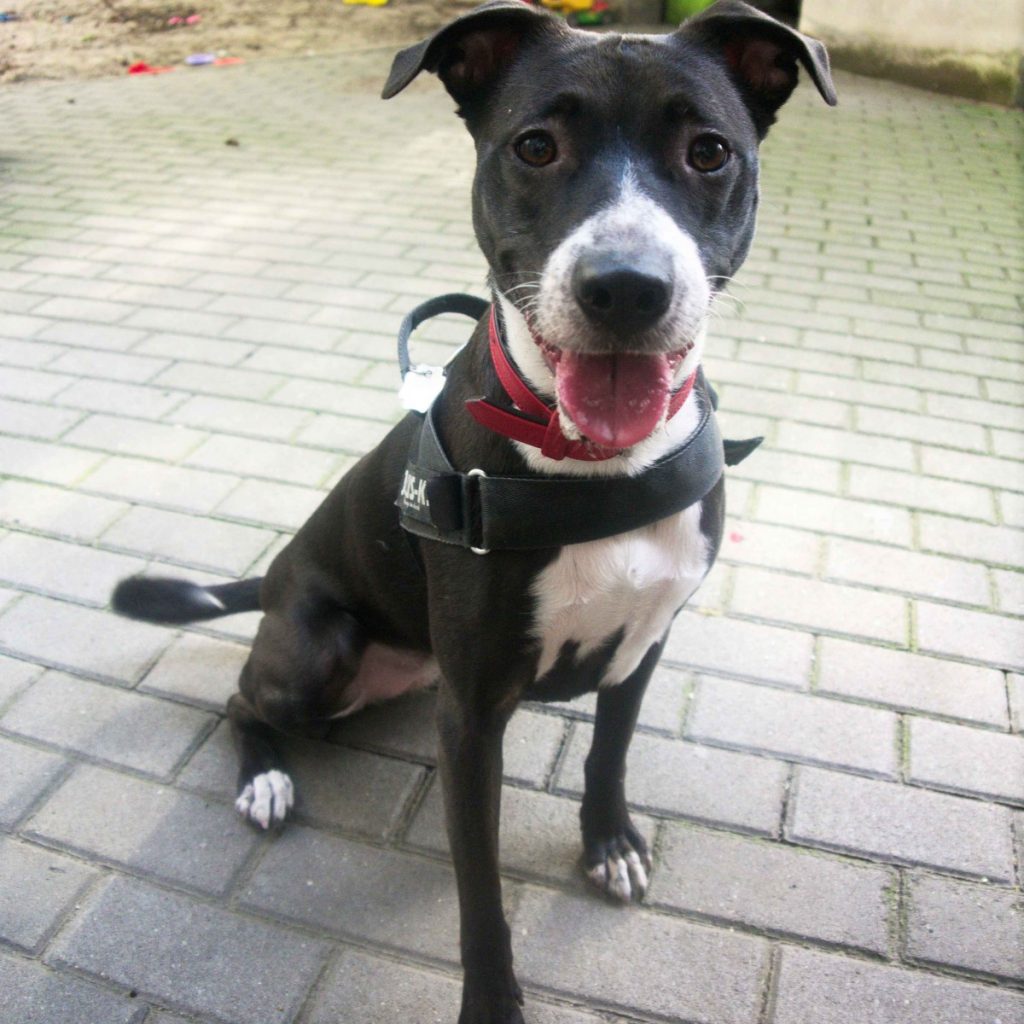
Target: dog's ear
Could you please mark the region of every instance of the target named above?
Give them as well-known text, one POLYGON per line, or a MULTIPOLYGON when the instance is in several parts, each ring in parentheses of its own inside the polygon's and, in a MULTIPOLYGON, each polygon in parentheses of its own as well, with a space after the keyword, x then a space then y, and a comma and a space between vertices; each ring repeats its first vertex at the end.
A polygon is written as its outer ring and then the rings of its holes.
POLYGON ((681 37, 695 41, 716 52, 723 58, 741 89, 754 118, 759 133, 762 137, 774 121, 776 111, 789 97, 797 83, 797 65, 802 63, 826 103, 835 106, 837 100, 826 49, 819 41, 803 35, 740 0, 720 0, 684 23, 677 32, 681 37))
POLYGON ((385 100, 403 90, 423 69, 438 74, 453 98, 461 104, 488 83, 514 58, 525 35, 540 28, 558 26, 559 22, 546 13, 520 0, 489 0, 444 27, 427 39, 398 53, 394 59, 391 71, 382 93, 385 100))

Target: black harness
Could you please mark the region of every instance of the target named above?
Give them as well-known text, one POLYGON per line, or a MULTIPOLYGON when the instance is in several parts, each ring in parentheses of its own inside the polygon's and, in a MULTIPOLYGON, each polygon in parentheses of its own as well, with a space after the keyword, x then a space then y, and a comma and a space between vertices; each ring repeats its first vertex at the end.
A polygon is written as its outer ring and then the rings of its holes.
MULTIPOLYGON (((421 415, 420 428, 414 436, 400 494, 396 499, 402 528, 414 535, 464 547, 481 554, 494 550, 544 549, 597 540, 646 526, 681 511, 703 499, 718 482, 726 465, 736 465, 757 448, 764 438, 723 442, 714 413, 718 398, 700 370, 694 391, 702 409, 699 424, 683 445, 636 476, 490 476, 475 467, 464 473, 453 467, 438 437, 433 406, 421 415)), ((490 304, 474 296, 454 294, 437 297, 415 308, 402 322, 398 339, 399 362, 403 377, 409 372, 426 372, 410 364, 408 344, 412 331, 427 318, 451 311, 478 319, 486 313, 490 304)))

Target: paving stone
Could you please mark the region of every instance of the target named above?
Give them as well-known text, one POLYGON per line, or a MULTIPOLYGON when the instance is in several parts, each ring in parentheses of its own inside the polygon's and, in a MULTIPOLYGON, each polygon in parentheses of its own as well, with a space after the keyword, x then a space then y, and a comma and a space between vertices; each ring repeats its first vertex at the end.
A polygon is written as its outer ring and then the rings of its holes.
POLYGON ((159 776, 168 774, 209 726, 209 716, 197 710, 50 671, 36 682, 11 706, 0 721, 5 729, 47 743, 68 748, 96 758, 159 776))
POLYGON ((24 827, 27 833, 100 860, 115 863, 157 878, 215 894, 224 893, 258 841, 257 833, 243 823, 228 803, 210 803, 203 798, 94 766, 80 765, 24 827))
POLYGON ((65 485, 75 484, 102 460, 102 455, 59 445, 12 437, 0 437, 0 462, 4 467, 5 474, 45 483, 65 485))
POLYGON ((176 697, 219 711, 223 709, 229 697, 237 690, 239 673, 249 655, 249 647, 193 633, 189 633, 176 638, 137 687, 142 691, 176 697))
POLYGON ((936 511, 944 514, 993 521, 994 510, 991 492, 975 485, 864 466, 852 466, 849 477, 849 494, 853 497, 905 505, 911 508, 936 511))
POLYGON ((912 874, 909 881, 908 896, 906 955, 912 960, 977 971, 1019 980, 1024 978, 1024 908, 1017 890, 974 884, 923 874, 912 874))
MULTIPOLYGON (((448 1024, 458 1009, 461 999, 461 978, 454 972, 442 973, 375 957, 361 951, 345 950, 320 985, 308 1012, 308 1024, 335 1024, 340 1020, 358 1021, 362 1024, 392 1024, 396 1021, 406 1020, 432 1024, 448 1024)), ((600 1024, 605 1018, 539 1001, 528 994, 527 1014, 531 1024, 600 1024)))
POLYGON ((31 658, 47 665, 76 669, 126 683, 136 682, 168 643, 172 635, 169 629, 120 618, 110 613, 33 595, 25 595, 16 606, 0 617, 0 647, 9 652, 31 658))
POLYGON ((694 706, 688 717, 685 733, 687 738, 741 750, 750 750, 795 760, 853 769, 885 777, 897 775, 897 719, 895 714, 877 709, 836 702, 818 697, 721 679, 702 678, 698 684, 694 706))
POLYGON ((944 661, 937 658, 862 644, 826 636, 821 642, 819 665, 818 692, 836 694, 906 710, 916 710, 1004 727, 1007 723, 1006 706, 1002 674, 996 670, 944 661))
POLYGON ((1024 676, 1012 673, 1007 673, 1007 686, 1010 706, 1011 728, 1017 732, 1024 732, 1024 676))
POLYGON ((62 757, 4 737, 0 737, 0 772, 5 781, 4 789, 0 796, 0 824, 9 827, 13 826, 51 785, 65 767, 66 762, 62 757))
POLYGON ((91 898, 75 923, 60 936, 47 958, 55 964, 66 965, 151 996, 181 1010, 258 1024, 284 1024, 291 1021, 320 971, 328 949, 325 943, 131 879, 114 878, 91 898))
POLYGON ((205 437, 204 433, 176 425, 168 425, 122 416, 95 414, 85 419, 67 434, 65 439, 70 443, 82 447, 93 448, 125 455, 133 455, 169 461, 175 461, 194 449, 205 437))
POLYGON ((5 367, 3 377, 0 381, 0 393, 15 399, 42 401, 50 399, 73 382, 73 377, 27 369, 5 367))
POLYGON ((1024 667, 1024 633, 1019 619, 951 608, 950 606, 919 602, 917 608, 917 631, 921 649, 928 652, 949 654, 1008 668, 1024 667))
POLYGON ((120 502, 80 494, 47 485, 11 480, 0 481, 0 520, 11 526, 31 529, 91 541, 127 510, 128 506, 120 502))
POLYGON ((81 486, 87 490, 122 498, 191 511, 210 512, 239 484, 238 477, 175 466, 166 466, 147 460, 117 456, 113 456, 83 480, 81 486))
POLYGON ((815 573, 819 562, 820 540, 816 535, 803 531, 773 526, 741 519, 730 519, 726 523, 719 559, 732 562, 784 569, 789 571, 811 575, 815 573))
POLYGON ((584 899, 527 888, 515 913, 512 930, 518 972, 525 981, 568 994, 583 994, 607 1006, 636 1008, 642 1013, 709 1024, 752 1024, 758 1017, 762 980, 768 949, 766 941, 634 908, 630 912, 594 898, 584 899), (639 971, 622 950, 643 949, 643 969, 639 971))
POLYGON ((1019 994, 969 982, 793 947, 784 947, 781 956, 774 1006, 773 1024, 919 1024, 924 1021, 935 1024, 1014 1024, 1024 1012, 1024 998, 1019 994))
POLYGON ((0 398, 0 429, 4 434, 8 434, 43 440, 54 440, 70 429, 83 416, 79 411, 61 409, 50 406, 21 401, 11 401, 0 398))
POLYGON ((448 962, 457 961, 458 910, 454 878, 451 868, 402 853, 372 847, 293 825, 271 846, 239 897, 243 906, 267 912, 345 938, 354 938, 448 962))
POLYGON ((885 589, 986 606, 990 600, 988 577, 984 567, 952 559, 838 538, 829 538, 824 575, 835 579, 851 581, 885 589))
POLYGON ((300 528, 322 502, 325 496, 324 492, 315 489, 261 480, 244 480, 215 507, 217 514, 282 529, 294 531, 300 528))
POLYGON ((1024 737, 1016 736, 914 717, 910 722, 910 760, 909 779, 920 784, 986 798, 1024 804, 1024 737))
POLYGON ((140 572, 145 566, 144 561, 80 545, 65 543, 28 534, 10 533, 0 541, 0 579, 18 586, 96 604, 106 604, 114 584, 123 577, 140 572), (53 566, 60 566, 59 574, 54 573, 53 566))
POLYGON ((84 379, 77 381, 60 393, 56 400, 60 405, 94 412, 154 419, 160 418, 182 403, 183 394, 144 385, 96 379, 84 379))
POLYGON ((766 485, 760 488, 756 518, 761 521, 905 547, 909 547, 911 542, 911 519, 907 510, 896 507, 786 489, 766 485))
POLYGON ((775 842, 761 841, 670 823, 663 830, 657 865, 647 903, 755 928, 869 950, 884 956, 888 948, 889 893, 894 884, 894 874, 882 868, 802 850, 775 842))
MULTIPOLYGON (((285 767, 294 782, 296 793, 296 813, 299 817, 355 834, 383 840, 396 826, 413 793, 423 781, 424 769, 400 760, 314 741, 282 738, 278 743, 285 767)), ((238 760, 227 723, 222 723, 180 774, 180 784, 221 799, 233 799, 237 790, 238 760)))
POLYGON ((36 962, 0 953, 0 986, 3 990, 5 1011, 10 1020, 32 1024, 80 1024, 84 1021, 95 1021, 104 1024, 141 1024, 148 1007, 126 992, 112 992, 71 974, 55 972, 36 962))
POLYGON ((97 876, 95 871, 72 859, 8 837, 0 837, 0 875, 6 883, 0 893, 0 939, 29 951, 36 950, 57 927, 80 893, 97 876))
POLYGON ((1024 569, 1024 531, 1011 529, 946 517, 921 514, 918 516, 922 549, 955 556, 965 560, 981 561, 996 565, 1005 565, 1024 569))
POLYGON ((29 662, 0 655, 0 706, 7 704, 13 697, 27 687, 27 685, 42 673, 42 667, 29 662))
POLYGON ((806 688, 809 680, 814 641, 810 634, 717 616, 706 616, 684 610, 677 618, 667 640, 663 656, 666 661, 697 669, 731 675, 753 677, 795 688, 806 688))
POLYGON ((207 440, 187 457, 186 463, 206 468, 316 487, 334 472, 339 460, 337 455, 312 449, 305 449, 293 444, 280 444, 224 435, 215 435, 207 440))
POLYGON ((241 575, 275 539, 275 533, 265 529, 163 510, 133 507, 103 534, 103 543, 109 546, 232 575, 241 575))
POLYGON ((289 440, 298 430, 312 419, 312 414, 304 409, 276 407, 270 415, 265 406, 259 403, 218 397, 194 396, 185 401, 168 416, 170 421, 196 427, 278 440, 289 440))
POLYGON ((905 600, 897 596, 866 591, 750 567, 737 570, 730 606, 734 613, 786 622, 813 629, 858 635, 906 645, 908 630, 907 605, 905 600))
MULTIPOLYGON (((776 834, 787 767, 781 762, 684 742, 637 733, 633 738, 627 763, 627 794, 630 804, 641 809, 681 816, 706 823, 731 825, 755 833, 776 834)), ((577 725, 556 781, 558 789, 581 795, 583 788, 583 762, 589 749, 592 731, 589 726, 577 725)))
POLYGON ((815 768, 798 767, 794 789, 790 799, 786 836, 795 841, 897 863, 927 866, 1002 881, 1010 881, 1013 873, 1009 810, 999 806, 892 783, 866 779, 815 768))

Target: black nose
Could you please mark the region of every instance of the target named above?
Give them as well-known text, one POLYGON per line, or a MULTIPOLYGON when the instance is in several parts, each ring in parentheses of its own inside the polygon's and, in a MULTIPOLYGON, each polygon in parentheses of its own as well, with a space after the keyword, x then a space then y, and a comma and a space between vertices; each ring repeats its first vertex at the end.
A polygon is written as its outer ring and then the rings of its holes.
POLYGON ((618 255, 583 255, 577 262, 572 279, 573 292, 581 309, 592 322, 613 330, 625 332, 636 332, 649 328, 658 322, 668 309, 672 298, 673 282, 671 266, 668 261, 626 259, 618 255))

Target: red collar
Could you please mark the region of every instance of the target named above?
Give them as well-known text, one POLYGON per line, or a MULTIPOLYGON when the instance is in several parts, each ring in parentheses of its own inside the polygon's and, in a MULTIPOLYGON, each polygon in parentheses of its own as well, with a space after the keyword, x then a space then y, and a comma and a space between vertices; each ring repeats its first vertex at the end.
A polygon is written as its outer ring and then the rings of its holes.
MULTIPOLYGON (((557 408, 548 404, 533 392, 514 366, 498 329, 495 306, 491 306, 489 322, 490 351, 494 367, 508 396, 516 406, 516 410, 505 410, 483 399, 466 401, 466 409, 478 423, 497 433, 540 449, 543 455, 557 461, 567 458, 583 461, 603 461, 621 454, 623 449, 606 448, 585 440, 570 440, 561 432, 557 408)), ((676 414, 689 396, 696 378, 696 370, 671 397, 668 410, 668 419, 676 414)))

